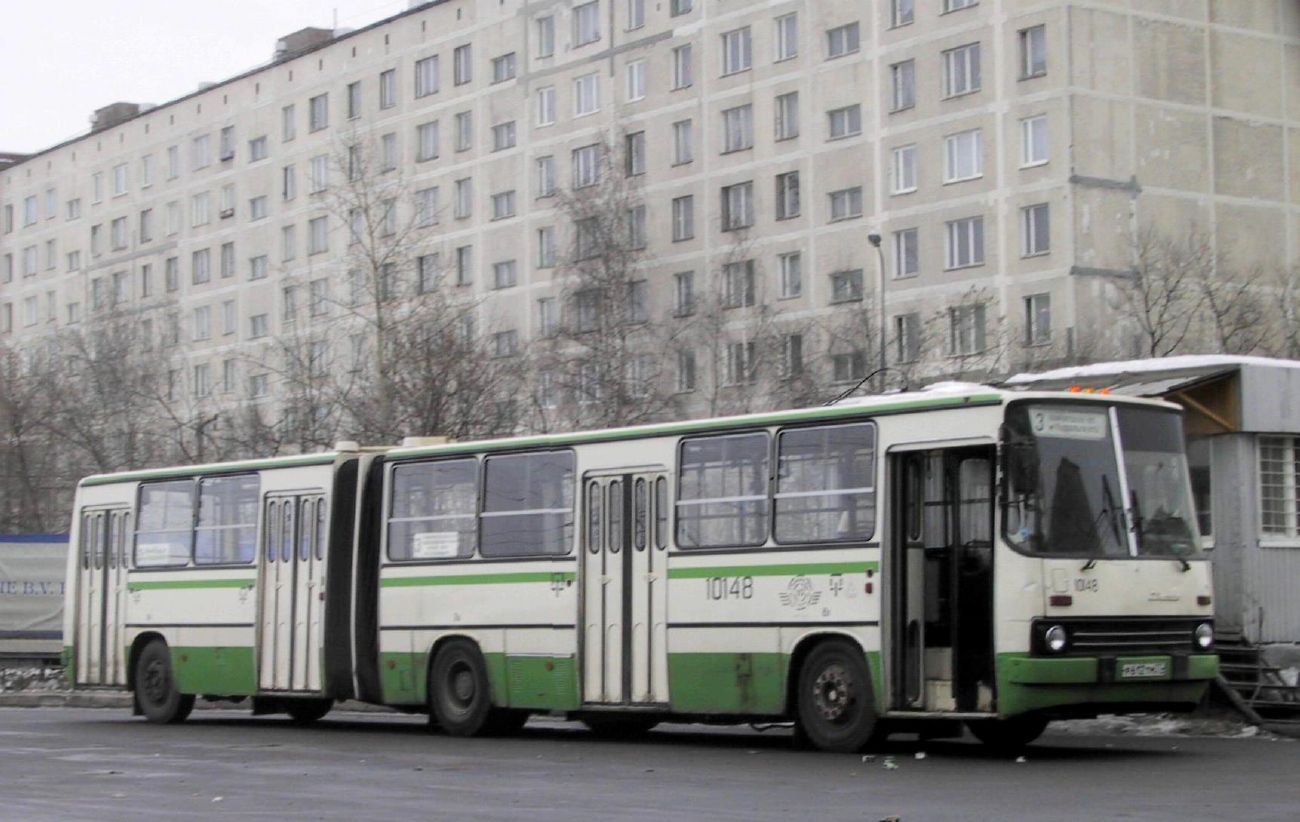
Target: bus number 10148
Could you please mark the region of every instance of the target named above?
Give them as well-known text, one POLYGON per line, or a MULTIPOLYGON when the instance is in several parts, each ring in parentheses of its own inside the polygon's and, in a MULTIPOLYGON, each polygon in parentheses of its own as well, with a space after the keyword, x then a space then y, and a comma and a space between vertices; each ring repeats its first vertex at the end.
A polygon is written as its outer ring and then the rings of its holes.
POLYGON ((753 579, 750 575, 741 577, 709 577, 705 579, 706 585, 706 599, 713 601, 749 599, 753 598, 753 579))

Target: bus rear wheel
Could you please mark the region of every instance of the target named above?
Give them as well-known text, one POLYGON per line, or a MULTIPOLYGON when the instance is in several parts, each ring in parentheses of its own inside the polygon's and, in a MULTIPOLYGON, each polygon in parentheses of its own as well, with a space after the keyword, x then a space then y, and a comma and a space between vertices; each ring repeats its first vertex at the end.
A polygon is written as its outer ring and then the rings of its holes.
POLYGON ((1028 716, 1021 716, 1004 719, 997 719, 970 721, 967 726, 971 732, 979 741, 992 748, 1004 751, 1015 751, 1035 741, 1044 731, 1048 723, 1047 718, 1028 716))
POLYGON ((490 685, 484 660, 477 647, 469 641, 457 639, 450 642, 437 652, 430 671, 428 690, 431 713, 438 725, 451 736, 468 737, 491 731, 493 727, 493 710, 490 685))
POLYGON ((815 648, 803 664, 798 678, 797 711, 797 736, 805 739, 815 747, 824 751, 843 753, 859 751, 871 741, 876 731, 877 721, 872 684, 862 652, 851 644, 841 641, 828 641, 815 648))
POLYGON ((168 646, 162 639, 153 639, 146 644, 137 658, 134 677, 136 701, 142 714, 151 722, 157 724, 177 724, 187 718, 194 706, 195 698, 194 694, 181 694, 177 689, 168 646))

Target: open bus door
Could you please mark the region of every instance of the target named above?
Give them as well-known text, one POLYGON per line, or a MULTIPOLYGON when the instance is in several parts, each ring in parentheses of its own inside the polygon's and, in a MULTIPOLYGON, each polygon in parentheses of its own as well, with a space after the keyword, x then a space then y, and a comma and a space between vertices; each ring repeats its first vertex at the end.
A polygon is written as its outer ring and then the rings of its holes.
POLYGON ((986 712, 994 709, 993 576, 994 447, 981 445, 891 453, 892 533, 890 542, 891 706, 893 710, 939 712, 986 712))

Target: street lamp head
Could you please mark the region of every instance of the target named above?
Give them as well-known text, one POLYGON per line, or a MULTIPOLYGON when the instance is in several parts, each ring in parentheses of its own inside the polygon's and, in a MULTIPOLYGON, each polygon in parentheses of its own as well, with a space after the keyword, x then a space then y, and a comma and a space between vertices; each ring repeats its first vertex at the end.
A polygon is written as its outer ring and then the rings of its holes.
POLYGON ((876 233, 870 233, 867 238, 870 244, 874 247, 879 248, 881 244, 882 238, 880 234, 876 233))

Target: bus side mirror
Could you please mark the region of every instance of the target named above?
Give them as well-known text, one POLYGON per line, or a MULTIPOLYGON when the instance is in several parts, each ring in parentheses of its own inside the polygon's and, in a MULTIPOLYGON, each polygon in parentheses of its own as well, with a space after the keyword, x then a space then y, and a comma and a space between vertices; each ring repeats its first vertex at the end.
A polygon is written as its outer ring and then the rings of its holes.
POLYGON ((1017 441, 1011 443, 1008 448, 1008 458, 1007 475, 1012 493, 1019 496, 1037 493, 1039 486, 1039 459, 1036 447, 1032 442, 1017 441))

